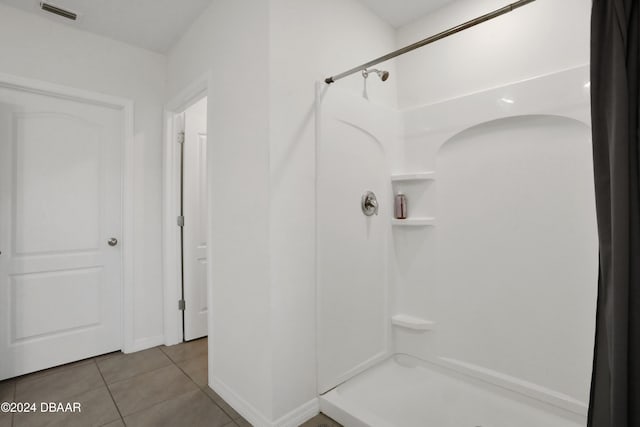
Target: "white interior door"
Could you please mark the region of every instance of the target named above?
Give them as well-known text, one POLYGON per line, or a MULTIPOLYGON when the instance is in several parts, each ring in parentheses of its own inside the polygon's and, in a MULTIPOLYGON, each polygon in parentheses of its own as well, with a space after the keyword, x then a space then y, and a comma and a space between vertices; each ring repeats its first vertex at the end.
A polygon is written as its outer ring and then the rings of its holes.
POLYGON ((121 244, 109 246, 109 238, 120 239, 122 210, 121 148, 123 137, 123 111, 95 104, 14 89, 0 87, 0 379, 10 377, 121 349, 121 244))
POLYGON ((183 168, 183 214, 185 219, 183 230, 183 288, 185 304, 184 317, 184 340, 191 340, 207 335, 207 303, 206 280, 207 248, 207 159, 206 153, 207 147, 207 100, 204 98, 186 110, 184 117, 185 123, 185 130, 183 168))

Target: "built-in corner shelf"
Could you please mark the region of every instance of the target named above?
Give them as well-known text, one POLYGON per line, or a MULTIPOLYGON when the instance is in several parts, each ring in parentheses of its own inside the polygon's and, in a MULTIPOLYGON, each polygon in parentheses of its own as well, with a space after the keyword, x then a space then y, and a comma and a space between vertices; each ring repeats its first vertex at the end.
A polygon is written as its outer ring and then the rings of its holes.
POLYGON ((395 226, 414 227, 418 227, 435 226, 435 218, 431 217, 424 217, 420 218, 392 219, 392 225, 395 226))
POLYGON ((435 326, 435 322, 427 320, 404 314, 395 314, 391 319, 393 325, 413 330, 422 331, 426 331, 433 330, 435 326))
POLYGON ((436 176, 435 172, 431 171, 425 171, 427 172, 407 173, 402 173, 392 174, 391 177, 392 182, 398 182, 419 181, 424 181, 435 180, 435 176, 436 176))

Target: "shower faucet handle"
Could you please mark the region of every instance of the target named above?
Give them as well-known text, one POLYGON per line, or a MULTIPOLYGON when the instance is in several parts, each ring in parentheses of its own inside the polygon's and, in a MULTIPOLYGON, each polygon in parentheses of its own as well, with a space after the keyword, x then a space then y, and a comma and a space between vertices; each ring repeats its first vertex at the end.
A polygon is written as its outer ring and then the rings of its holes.
POLYGON ((363 195, 361 199, 361 208, 364 215, 367 216, 378 215, 378 207, 379 207, 376 196, 372 191, 366 191, 363 195))
POLYGON ((374 198, 367 200, 366 205, 369 209, 370 208, 374 209, 374 213, 377 214, 378 208, 378 204, 376 199, 374 198))

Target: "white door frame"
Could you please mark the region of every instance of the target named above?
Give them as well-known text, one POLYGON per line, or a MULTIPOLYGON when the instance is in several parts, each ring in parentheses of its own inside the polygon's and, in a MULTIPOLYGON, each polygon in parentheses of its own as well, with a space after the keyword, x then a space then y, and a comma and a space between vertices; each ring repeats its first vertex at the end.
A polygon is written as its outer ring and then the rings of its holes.
POLYGON ((182 113, 190 106, 208 94, 210 72, 197 79, 165 105, 164 111, 163 181, 163 276, 164 298, 164 345, 172 345, 182 342, 183 338, 182 327, 182 313, 178 308, 178 302, 181 298, 182 281, 181 276, 181 249, 180 230, 177 224, 177 218, 180 206, 179 192, 180 178, 180 148, 177 142, 177 132, 174 120, 176 115, 182 113))
POLYGON ((121 252, 122 270, 121 284, 122 288, 122 314, 121 325, 122 339, 121 348, 124 353, 136 351, 134 332, 134 308, 133 285, 134 281, 133 227, 134 221, 133 198, 134 180, 133 176, 134 160, 134 102, 131 100, 79 89, 39 80, 0 73, 0 87, 99 105, 121 110, 123 114, 122 163, 122 231, 121 238, 122 248, 121 252))

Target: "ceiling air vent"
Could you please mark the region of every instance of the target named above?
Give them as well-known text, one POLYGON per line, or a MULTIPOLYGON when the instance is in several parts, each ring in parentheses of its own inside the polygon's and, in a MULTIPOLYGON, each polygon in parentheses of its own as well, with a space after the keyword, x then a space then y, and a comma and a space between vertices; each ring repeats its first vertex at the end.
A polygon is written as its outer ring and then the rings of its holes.
POLYGON ((72 20, 77 20, 78 15, 75 13, 61 8, 46 2, 40 2, 40 8, 45 11, 72 20))

